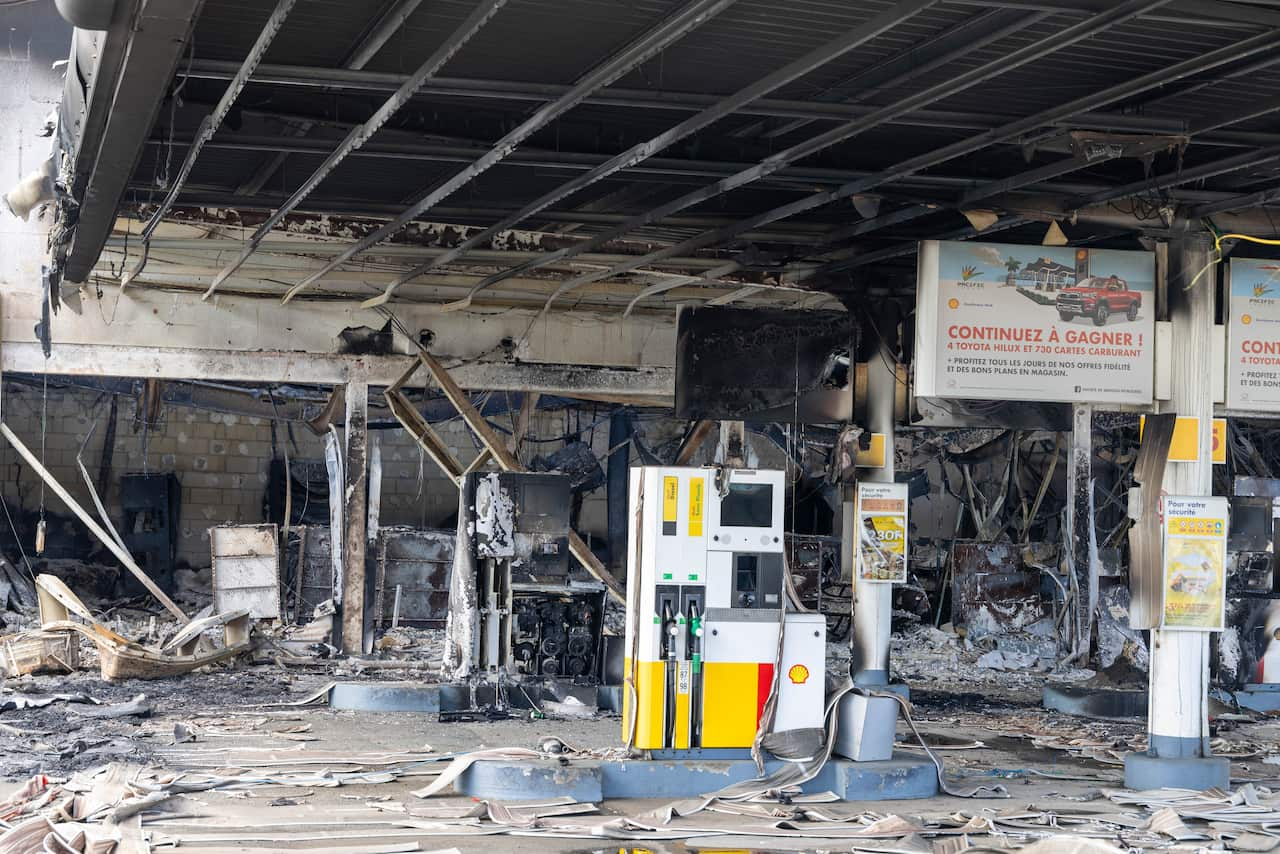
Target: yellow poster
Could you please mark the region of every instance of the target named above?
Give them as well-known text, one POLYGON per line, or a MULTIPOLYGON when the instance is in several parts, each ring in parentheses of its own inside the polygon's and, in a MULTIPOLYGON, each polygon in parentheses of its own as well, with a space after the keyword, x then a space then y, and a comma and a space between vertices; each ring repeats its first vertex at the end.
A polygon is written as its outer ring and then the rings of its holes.
POLYGON ((860 482, 858 486, 858 526, 857 565, 860 581, 904 584, 907 580, 907 539, 908 533, 907 510, 908 497, 906 484, 860 482))
POLYGON ((1224 628, 1225 603, 1227 503, 1225 498, 1166 497, 1165 501, 1163 603, 1162 628, 1210 631, 1220 631, 1224 628))

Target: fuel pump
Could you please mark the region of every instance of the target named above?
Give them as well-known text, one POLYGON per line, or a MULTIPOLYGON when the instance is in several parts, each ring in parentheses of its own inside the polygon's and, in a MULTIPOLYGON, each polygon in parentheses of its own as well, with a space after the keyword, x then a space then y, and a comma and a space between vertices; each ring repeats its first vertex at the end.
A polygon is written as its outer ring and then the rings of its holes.
POLYGON ((660 751, 751 747, 768 700, 777 685, 778 699, 773 730, 822 728, 825 687, 825 621, 819 614, 788 612, 785 593, 784 480, 782 471, 701 468, 643 467, 631 469, 626 650, 623 731, 636 748, 660 751))

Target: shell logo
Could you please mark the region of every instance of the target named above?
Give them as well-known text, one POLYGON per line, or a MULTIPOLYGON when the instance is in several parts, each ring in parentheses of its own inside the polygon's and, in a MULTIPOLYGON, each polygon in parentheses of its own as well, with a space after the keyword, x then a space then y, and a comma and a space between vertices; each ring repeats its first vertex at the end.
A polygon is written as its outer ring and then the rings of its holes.
POLYGON ((955 298, 951 298, 948 302, 948 307, 953 310, 958 309, 960 305, 959 300, 955 298))
POLYGON ((1241 317, 1241 321, 1243 325, 1248 325, 1252 323, 1252 319, 1251 315, 1247 314, 1243 314, 1241 317))
POLYGON ((787 675, 792 684, 805 684, 810 676, 810 673, 807 667, 801 664, 797 664, 788 669, 787 675))

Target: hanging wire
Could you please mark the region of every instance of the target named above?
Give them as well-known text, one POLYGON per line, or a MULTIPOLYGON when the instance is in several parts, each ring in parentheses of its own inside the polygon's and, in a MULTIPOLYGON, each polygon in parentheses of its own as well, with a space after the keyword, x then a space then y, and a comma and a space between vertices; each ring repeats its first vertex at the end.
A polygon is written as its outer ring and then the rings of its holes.
MULTIPOLYGON (((47 467, 47 421, 48 399, 48 359, 46 355, 45 364, 45 370, 42 374, 41 433, 40 440, 40 457, 41 465, 47 467)), ((45 482, 42 477, 40 483, 38 520, 37 527, 37 554, 43 551, 46 524, 45 513, 46 509, 45 482)))
POLYGON ((1270 246, 1280 246, 1280 239, 1263 238, 1239 233, 1231 233, 1221 234, 1208 223, 1215 236, 1213 249, 1210 259, 1196 274, 1185 287, 1184 290, 1188 291, 1192 290, 1203 276, 1218 263, 1223 260, 1221 245, 1224 241, 1234 239, 1270 246))
POLYGON ((17 546, 26 571, 33 583, 35 582, 35 575, 23 546, 5 499, 0 493, 0 505, 3 509, 16 545, 17 546))

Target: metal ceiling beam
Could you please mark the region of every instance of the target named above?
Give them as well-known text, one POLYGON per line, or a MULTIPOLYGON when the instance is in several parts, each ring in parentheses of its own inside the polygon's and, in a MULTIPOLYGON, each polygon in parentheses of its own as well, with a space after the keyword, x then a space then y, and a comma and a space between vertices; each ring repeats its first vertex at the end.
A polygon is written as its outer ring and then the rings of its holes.
MULTIPOLYGON (((357 42, 340 65, 345 68, 355 70, 363 69, 401 28, 410 15, 417 9, 423 0, 392 0, 369 29, 357 42)), ((256 194, 284 163, 288 156, 287 152, 282 151, 265 162, 238 188, 238 192, 247 195, 256 194)), ((293 130, 293 137, 305 137, 314 127, 313 123, 304 122, 293 130)))
MULTIPOLYGON (((1066 158, 1011 176, 986 182, 967 192, 954 206, 959 208, 1002 193, 1029 186, 1088 167, 1120 158, 1121 152, 1110 151, 1090 161, 1084 158, 1066 158)), ((944 208, 939 205, 916 205, 867 219, 848 227, 830 232, 824 240, 829 245, 882 228, 913 221, 938 212, 944 208)), ((632 300, 623 315, 627 316, 640 300, 663 293, 675 287, 713 281, 741 269, 736 263, 731 262, 698 275, 684 277, 678 284, 663 283, 646 288, 632 300)), ((841 263, 841 259, 824 265, 811 267, 809 271, 795 277, 792 281, 799 282, 841 263)), ((839 259, 839 254, 826 257, 839 259)), ((1134 152, 1123 156, 1137 156, 1134 152)))
MULTIPOLYGON (((474 162, 445 181, 376 232, 358 241, 323 268, 307 277, 288 291, 283 301, 286 302, 352 257, 395 233, 500 161, 529 136, 579 104, 588 94, 610 83, 658 54, 668 46, 733 4, 737 0, 692 0, 687 5, 585 74, 562 96, 538 109, 524 121, 497 141, 491 149, 474 162)), ((233 271, 236 265, 232 265, 215 279, 215 285, 233 271)))
MULTIPOLYGON (((307 66, 263 64, 259 66, 252 82, 331 89, 347 88, 371 92, 394 91, 406 77, 399 74, 367 71, 353 72, 307 66)), ((434 77, 419 89, 418 96, 471 98, 492 100, 545 102, 561 96, 571 88, 567 85, 481 79, 434 77)), ((719 103, 721 96, 690 92, 604 87, 583 100, 583 104, 669 111, 699 111, 719 103)), ((863 118, 881 109, 872 105, 775 98, 761 98, 741 106, 737 113, 764 117, 843 121, 863 118)), ((908 115, 894 117, 890 124, 965 129, 988 129, 1015 117, 1005 114, 967 111, 917 110, 908 115)), ((1086 112, 1074 118, 1075 126, 1118 131, 1174 133, 1185 131, 1185 122, 1175 118, 1086 112)), ((227 80, 234 72, 234 63, 211 60, 194 60, 189 76, 209 80, 227 80)), ((1229 137, 1216 144, 1231 144, 1229 137)), ((1248 144, 1253 140, 1243 139, 1236 144, 1248 144)))
POLYGON ((868 178, 855 181, 835 190, 821 192, 748 218, 735 225, 711 231, 602 272, 581 276, 561 286, 561 291, 633 270, 670 255, 688 254, 711 245, 722 244, 737 237, 741 233, 873 189, 887 182, 980 150, 998 141, 1013 139, 1053 121, 1068 117, 1075 111, 1095 109, 1177 80, 1268 49, 1276 44, 1277 33, 1266 32, 1101 91, 1040 112, 1002 127, 903 161, 868 178))
MULTIPOLYGON (((352 153, 351 157, 442 163, 470 163, 485 150, 471 146, 424 144, 371 144, 352 153)), ((750 164, 735 161, 652 157, 629 168, 627 174, 641 174, 666 181, 672 178, 715 178, 734 173, 750 164)), ((592 171, 611 160, 610 155, 527 148, 519 148, 503 161, 504 165, 574 172, 592 171)), ((330 144, 322 140, 224 134, 206 145, 208 149, 255 152, 279 152, 323 156, 331 150, 330 144)), ((809 192, 814 185, 840 184, 866 173, 858 170, 797 167, 789 167, 769 176, 779 183, 804 185, 809 192)), ((148 144, 167 148, 171 140, 153 137, 148 144)), ((177 148, 189 144, 189 140, 178 138, 171 141, 177 148)))
POLYGON ((222 282, 229 276, 252 254, 256 247, 279 221, 305 199, 345 157, 368 141, 397 110, 412 97, 419 87, 457 53, 505 4, 507 0, 481 0, 471 13, 392 95, 363 123, 353 128, 338 146, 295 191, 286 202, 269 217, 255 232, 238 258, 216 276, 203 298, 207 300, 222 282))
POLYGON ((188 149, 183 162, 166 195, 142 229, 143 250, 135 265, 122 278, 120 284, 122 291, 144 268, 147 261, 148 245, 152 235, 180 193, 205 144, 214 136, 283 25, 297 0, 279 0, 269 16, 232 80, 223 93, 212 112, 204 117, 188 149))
MULTIPOLYGON (((400 209, 398 205, 355 202, 351 200, 315 199, 295 211, 299 217, 313 216, 367 218, 389 218, 400 209)), ((278 198, 247 198, 210 192, 184 201, 182 207, 244 211, 261 210, 270 211, 280 202, 278 198)), ((818 241, 827 228, 823 223, 781 223, 777 228, 753 232, 754 239, 801 243, 818 241)), ((453 225, 471 220, 489 220, 511 213, 509 208, 441 206, 433 210, 434 216, 453 225)), ((540 218, 552 222, 574 223, 615 224, 626 220, 626 214, 603 212, 586 212, 566 209, 543 212, 540 218)), ((727 224, 736 220, 735 216, 700 216, 671 217, 655 225, 660 228, 671 230, 697 230, 727 224)), ((1098 185, 1071 185, 1064 187, 1045 186, 1037 189, 1044 191, 1063 191, 1086 192, 1097 189, 1098 185)), ((1199 202, 1214 201, 1229 195, 1224 193, 1196 193, 1189 201, 1199 202)), ((141 192, 147 188, 144 183, 129 184, 129 189, 141 192)))
POLYGON ((903 0, 876 16, 794 61, 647 140, 636 144, 585 173, 545 193, 516 212, 468 238, 451 252, 418 266, 389 283, 382 294, 361 304, 364 309, 388 303, 398 288, 434 268, 451 262, 471 249, 491 242, 496 236, 556 203, 616 173, 641 163, 673 144, 704 129, 737 111, 740 107, 812 72, 892 29, 925 9, 936 4, 940 0, 903 0))
MULTIPOLYGON (((279 197, 242 197, 231 194, 223 188, 189 184, 179 207, 197 209, 225 209, 241 211, 271 211, 283 200, 279 197)), ((362 218, 390 218, 401 209, 399 205, 388 203, 364 202, 347 198, 313 197, 295 211, 299 216, 316 215, 362 218)), ((818 221, 777 222, 766 229, 750 231, 739 237, 744 240, 774 239, 784 242, 801 237, 812 238, 829 230, 830 226, 818 221)), ((947 198, 942 194, 949 190, 972 188, 980 183, 968 178, 929 175, 927 183, 912 181, 913 175, 896 185, 910 191, 903 195, 933 194, 929 198, 947 198)), ((655 223, 653 228, 670 230, 701 229, 729 224, 747 214, 676 215, 655 223)), ((545 211, 539 218, 554 222, 612 225, 627 222, 629 215, 615 212, 585 211, 573 210, 545 211)), ((432 210, 436 219, 455 222, 484 221, 509 214, 512 209, 477 206, 457 207, 442 206, 432 210)), ((1082 195, 1105 189, 1105 185, 1094 182, 1054 181, 1035 187, 1035 191, 1065 195, 1082 195)), ((1237 193, 1189 189, 1167 191, 1172 200, 1189 204, 1207 204, 1235 197, 1237 193)), ((151 186, 145 182, 130 182, 128 190, 144 194, 151 186)))
MULTIPOLYGON (((1078 199, 1063 206, 1065 211, 1115 201, 1145 192, 1155 192, 1182 184, 1198 181, 1258 165, 1266 165, 1280 161, 1280 147, 1229 158, 1194 167, 1176 170, 1168 174, 1106 190, 1078 199)), ((865 260, 871 253, 831 262, 797 278, 796 282, 814 276, 829 275, 871 263, 865 260)), ((1003 187, 993 186, 1001 182, 994 182, 988 187, 994 191, 983 194, 985 199, 1006 191, 1003 187)))
MULTIPOLYGON (((767 158, 754 166, 632 218, 625 224, 576 246, 555 252, 487 277, 473 287, 471 297, 507 277, 593 249, 602 243, 649 224, 654 220, 704 202, 747 185, 791 163, 843 142, 884 123, 894 116, 904 114, 959 93, 1016 68, 1041 59, 1046 55, 1096 35, 1106 29, 1164 4, 1170 0, 1128 0, 1107 12, 1068 27, 1048 37, 903 98, 859 120, 843 124, 807 139, 767 158)), ((566 282, 547 300, 548 307, 558 297, 580 286, 643 266, 638 264, 617 265, 607 270, 580 276, 566 282)), ((692 240, 702 241, 701 246, 710 246, 720 234, 730 232, 733 226, 706 233, 692 240)), ((445 310, 464 308, 469 302, 470 297, 444 305, 445 310)), ((816 197, 811 196, 790 204, 803 206, 816 197)))
POLYGON ((1205 204, 1191 209, 1187 215, 1189 219, 1197 220, 1209 217, 1219 213, 1239 210, 1252 207, 1259 207, 1280 200, 1280 186, 1246 194, 1236 195, 1226 199, 1205 204))
MULTIPOLYGON (((1167 7, 1144 17, 1148 20, 1256 30, 1265 27, 1280 27, 1280 14, 1260 8, 1215 0, 1173 0, 1167 7)), ((959 5, 963 5, 1083 14, 1096 14, 1107 10, 1114 4, 1114 0, 949 0, 959 5)))
MULTIPOLYGON (((149 0, 131 21, 131 29, 117 35, 128 40, 110 97, 98 98, 96 91, 91 103, 95 109, 107 109, 106 118, 93 150, 78 151, 78 159, 94 164, 86 175, 83 193, 78 199, 79 213, 69 245, 59 247, 63 277, 70 282, 83 282, 93 267, 114 224, 116 212, 173 77, 176 66, 187 45, 194 22, 203 4, 203 0, 149 0)), ((112 30, 108 38, 118 37, 112 30)))
MULTIPOLYGON (((1265 165, 1280 160, 1280 145, 1189 168, 1180 167, 1177 171, 1168 175, 1145 179, 1119 187, 1105 187, 1081 199, 1077 207, 1166 189, 1182 184, 1203 180, 1243 169, 1265 165)), ((1015 190, 1029 187, 1121 156, 1117 154, 1094 160, 1063 160, 1007 178, 987 182, 965 193, 951 207, 958 209, 1015 190)), ((866 234, 881 228, 914 220, 938 211, 939 205, 918 205, 881 216, 871 218, 831 233, 827 239, 831 243, 866 234)), ((1197 123, 1190 132, 1191 137, 1200 132, 1209 131, 1280 109, 1280 98, 1271 103, 1266 103, 1223 114, 1197 123)), ((1139 154, 1151 153, 1148 149, 1139 154)))
POLYGON ((1070 207, 1082 207, 1130 197, 1147 193, 1154 193, 1178 185, 1207 179, 1251 168, 1267 166, 1280 162, 1280 147, 1272 147, 1187 168, 1181 168, 1167 175, 1157 176, 1117 187, 1106 189, 1084 197, 1070 203, 1070 207))

